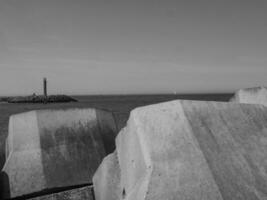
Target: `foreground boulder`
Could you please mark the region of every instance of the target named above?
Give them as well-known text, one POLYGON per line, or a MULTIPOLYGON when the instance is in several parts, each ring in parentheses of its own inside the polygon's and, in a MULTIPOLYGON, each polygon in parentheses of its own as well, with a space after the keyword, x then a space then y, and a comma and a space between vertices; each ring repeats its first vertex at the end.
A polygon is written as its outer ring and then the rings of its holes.
POLYGON ((15 197, 39 192, 44 190, 48 191, 53 189, 91 183, 93 175, 104 156, 114 151, 115 147, 115 138, 117 130, 112 113, 94 109, 70 109, 68 110, 45 110, 35 111, 14 115, 10 117, 9 126, 9 132, 6 144, 6 154, 7 160, 3 168, 1 182, 5 191, 3 195, 6 198, 11 197, 15 197))
POLYGON ((259 104, 267 106, 267 89, 264 87, 254 87, 256 88, 252 88, 242 89, 236 92, 234 96, 230 101, 240 103, 255 104, 259 104))
POLYGON ((116 152, 104 159, 93 178, 96 200, 114 200, 118 199, 133 200, 233 200, 241 199, 246 200, 267 200, 267 108, 261 105, 240 104, 216 102, 186 101, 172 101, 170 102, 139 108, 132 111, 126 127, 119 134, 116 139, 116 152), (113 174, 118 174, 116 179, 113 174))

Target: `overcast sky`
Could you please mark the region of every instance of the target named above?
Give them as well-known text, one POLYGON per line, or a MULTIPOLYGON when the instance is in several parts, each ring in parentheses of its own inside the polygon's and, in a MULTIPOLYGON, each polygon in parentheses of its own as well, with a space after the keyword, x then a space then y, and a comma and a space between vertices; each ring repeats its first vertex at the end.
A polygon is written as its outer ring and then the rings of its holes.
POLYGON ((29 94, 42 92, 42 78, 47 76, 49 93, 83 94, 91 94, 168 93, 176 91, 180 93, 203 92, 225 92, 232 91, 238 88, 267 85, 267 0, 261 0, 122 0, 96 1, 86 0, 0 0, 0 95, 29 94))

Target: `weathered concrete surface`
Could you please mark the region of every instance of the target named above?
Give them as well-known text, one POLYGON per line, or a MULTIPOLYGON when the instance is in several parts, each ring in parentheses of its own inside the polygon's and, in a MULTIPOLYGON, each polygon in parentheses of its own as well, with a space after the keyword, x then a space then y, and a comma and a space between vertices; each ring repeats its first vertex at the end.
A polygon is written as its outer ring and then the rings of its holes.
POLYGON ((235 102, 241 103, 254 104, 259 104, 267 106, 267 89, 264 87, 254 87, 256 88, 252 88, 242 89, 236 92, 234 96, 230 101, 235 102))
POLYGON ((5 195, 9 197, 15 197, 53 188, 57 188, 83 184, 92 183, 92 176, 105 155, 114 151, 115 145, 114 139, 117 133, 117 129, 112 114, 104 111, 93 109, 70 109, 68 110, 42 110, 29 112, 11 116, 9 124, 9 133, 6 144, 6 153, 8 157, 3 169, 3 174, 9 179, 4 184, 9 186, 5 195))
POLYGON ((93 194, 93 190, 92 186, 85 186, 87 187, 83 187, 70 190, 65 191, 52 194, 42 196, 29 199, 30 200, 94 200, 93 194))
POLYGON ((110 154, 106 157, 105 157, 100 166, 97 170, 93 177, 93 181, 95 198, 98 200, 107 200, 105 199, 114 200, 119 200, 121 196, 120 191, 121 193, 120 182, 120 170, 117 156, 117 152, 113 152, 115 153, 110 154))
MULTIPOLYGON (((116 139, 116 146, 121 174, 120 179, 121 199, 132 200, 202 200, 267 200, 267 108, 261 105, 241 104, 216 102, 184 101, 180 100, 139 108, 132 111, 126 127, 119 134, 116 139)), ((109 166, 108 162, 104 161, 98 170, 109 166)), ((102 190, 108 194, 102 195, 108 197, 110 190, 102 190)), ((95 191, 101 191, 101 188, 95 188, 95 191)), ((94 187, 102 187, 101 183, 94 187)), ((100 200, 108 200, 108 198, 100 200)))

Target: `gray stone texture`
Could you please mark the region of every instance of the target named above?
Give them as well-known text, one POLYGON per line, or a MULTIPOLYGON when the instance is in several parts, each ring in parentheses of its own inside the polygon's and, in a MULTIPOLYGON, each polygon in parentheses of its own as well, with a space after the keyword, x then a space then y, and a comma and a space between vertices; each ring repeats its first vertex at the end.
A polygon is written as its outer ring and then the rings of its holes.
POLYGON ((267 200, 267 107, 260 105, 214 102, 192 101, 182 101, 178 100, 139 108, 132 111, 126 127, 120 132, 116 139, 116 150, 119 162, 117 179, 114 175, 114 170, 113 166, 117 165, 113 155, 103 161, 94 177, 94 182, 102 183, 94 186, 95 193, 104 192, 98 200, 113 200, 117 199, 134 200, 237 200, 267 200), (119 180, 113 183, 118 185, 111 188, 119 188, 120 191, 110 190, 108 186, 113 184, 109 181, 104 177, 119 180))
POLYGON ((5 185, 5 191, 3 196, 10 197, 15 197, 25 195, 55 188, 67 187, 77 185, 92 183, 92 177, 105 155, 114 151, 115 147, 115 143, 114 139, 117 133, 117 128, 111 113, 94 109, 70 109, 66 110, 40 110, 14 115, 10 117, 9 126, 9 132, 6 144, 6 152, 7 160, 3 168, 2 175, 2 184, 5 185))

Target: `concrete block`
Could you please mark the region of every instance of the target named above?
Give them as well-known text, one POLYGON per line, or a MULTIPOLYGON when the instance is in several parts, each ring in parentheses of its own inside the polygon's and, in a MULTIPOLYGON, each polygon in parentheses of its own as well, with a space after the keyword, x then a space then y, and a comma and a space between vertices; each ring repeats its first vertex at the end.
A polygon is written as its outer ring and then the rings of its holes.
POLYGON ((266 106, 267 106, 267 89, 264 87, 254 87, 256 88, 252 88, 242 89, 236 92, 234 96, 230 101, 239 103, 256 104, 260 104, 266 106))
MULTIPOLYGON (((116 139, 116 149, 119 161, 120 175, 120 199, 131 200, 189 200, 235 200, 239 199, 246 200, 267 200, 267 108, 261 105, 240 104, 232 103, 178 100, 139 108, 132 111, 126 127, 120 132, 116 139)), ((97 191, 110 192, 100 185, 95 185, 97 191)), ((107 164, 103 162, 100 169, 107 164)))
POLYGON ((84 184, 92 183, 92 177, 105 155, 113 152, 115 148, 115 137, 117 133, 117 128, 111 113, 94 109, 69 109, 67 110, 40 110, 14 115, 10 117, 9 130, 6 146, 8 158, 3 168, 2 174, 9 179, 2 184, 9 185, 8 190, 4 196, 13 197, 34 193, 44 190, 48 190, 52 188, 58 188, 84 184))

